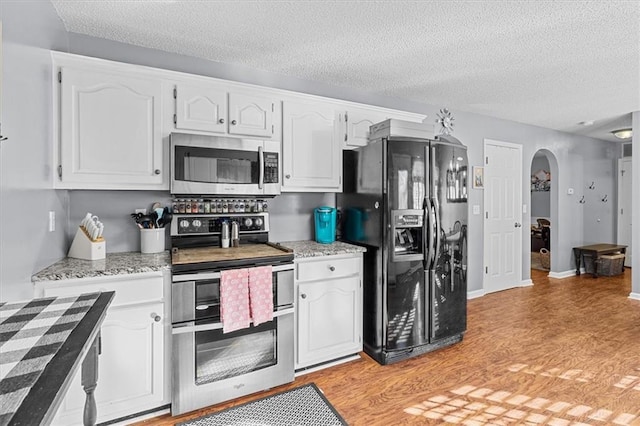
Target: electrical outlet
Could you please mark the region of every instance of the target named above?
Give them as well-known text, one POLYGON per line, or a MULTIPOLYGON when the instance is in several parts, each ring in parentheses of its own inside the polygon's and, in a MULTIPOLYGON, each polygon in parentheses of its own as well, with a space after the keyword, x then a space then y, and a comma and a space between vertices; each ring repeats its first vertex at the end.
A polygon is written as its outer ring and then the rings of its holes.
POLYGON ((135 209, 135 213, 147 214, 147 210, 143 208, 137 208, 139 209, 135 209))
POLYGON ((49 211, 49 232, 54 232, 55 230, 55 211, 49 211))

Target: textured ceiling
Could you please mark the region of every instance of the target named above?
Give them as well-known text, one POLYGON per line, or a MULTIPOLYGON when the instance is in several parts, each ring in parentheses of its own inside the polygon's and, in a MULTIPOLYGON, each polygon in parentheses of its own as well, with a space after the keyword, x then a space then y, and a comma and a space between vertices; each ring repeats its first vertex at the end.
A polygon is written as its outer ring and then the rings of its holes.
POLYGON ((51 0, 68 31, 226 63, 235 64, 338 86, 355 88, 382 95, 472 112, 614 141, 609 133, 612 129, 631 126, 631 112, 640 110, 640 1, 294 1, 261 0, 257 1, 51 0), (594 120, 593 126, 585 127, 576 123, 594 120))

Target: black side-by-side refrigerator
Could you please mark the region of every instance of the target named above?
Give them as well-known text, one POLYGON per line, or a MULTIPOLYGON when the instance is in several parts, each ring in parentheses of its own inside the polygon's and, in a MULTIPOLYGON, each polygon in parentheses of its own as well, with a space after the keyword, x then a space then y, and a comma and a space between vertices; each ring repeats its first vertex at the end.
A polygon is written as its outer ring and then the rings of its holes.
POLYGON ((467 235, 468 207, 467 202, 469 173, 466 147, 452 136, 434 136, 423 124, 389 120, 371 126, 369 143, 352 151, 344 151, 344 192, 336 197, 341 214, 341 240, 361 245, 367 248, 365 255, 363 291, 364 301, 364 351, 382 364, 392 363, 462 341, 466 326, 467 284, 467 235))

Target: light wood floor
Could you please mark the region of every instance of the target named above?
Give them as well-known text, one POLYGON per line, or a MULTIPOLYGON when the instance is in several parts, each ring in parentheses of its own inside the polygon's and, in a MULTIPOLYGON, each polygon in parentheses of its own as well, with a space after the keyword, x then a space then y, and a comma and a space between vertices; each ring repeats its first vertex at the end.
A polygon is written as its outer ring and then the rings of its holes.
POLYGON ((623 276, 593 278, 589 275, 558 280, 546 278, 547 272, 532 270, 534 286, 503 291, 468 301, 468 330, 462 343, 390 366, 381 366, 363 354, 363 359, 299 377, 292 384, 178 417, 162 416, 139 424, 148 425, 169 425, 313 381, 350 425, 460 424, 471 425, 499 424, 598 425, 640 425, 640 301, 629 299, 631 269, 626 269, 623 276))

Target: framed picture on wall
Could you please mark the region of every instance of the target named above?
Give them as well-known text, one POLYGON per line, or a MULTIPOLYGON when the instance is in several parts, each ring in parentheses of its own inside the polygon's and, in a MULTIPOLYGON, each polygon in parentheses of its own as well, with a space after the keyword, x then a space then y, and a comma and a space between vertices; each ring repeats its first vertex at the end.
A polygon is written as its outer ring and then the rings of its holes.
POLYGON ((473 166, 473 186, 471 186, 475 189, 483 189, 484 187, 484 168, 479 166, 473 166))

